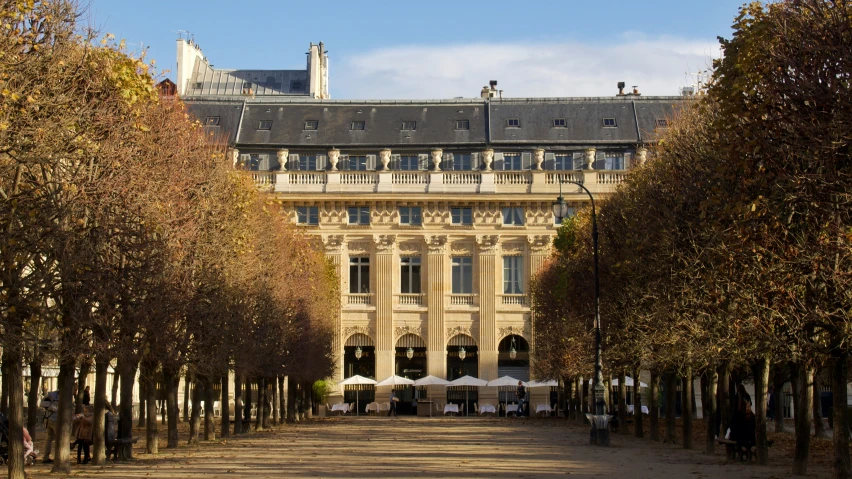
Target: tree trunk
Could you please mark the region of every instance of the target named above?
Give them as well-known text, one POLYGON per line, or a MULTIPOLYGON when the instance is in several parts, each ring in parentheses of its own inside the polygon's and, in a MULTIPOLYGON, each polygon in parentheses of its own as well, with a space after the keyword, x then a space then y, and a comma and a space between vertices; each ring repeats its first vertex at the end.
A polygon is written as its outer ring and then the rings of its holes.
POLYGON ((30 390, 28 395, 27 422, 27 428, 34 443, 36 442, 36 434, 39 418, 38 414, 40 410, 39 407, 39 397, 41 389, 40 387, 42 371, 42 361, 41 357, 38 353, 30 364, 30 390))
POLYGON ((627 404, 626 399, 627 395, 626 376, 626 372, 624 368, 621 368, 619 374, 618 380, 619 382, 617 391, 618 397, 618 409, 619 431, 622 435, 628 434, 627 419, 627 404))
POLYGON ((775 429, 775 433, 784 433, 784 393, 783 388, 785 380, 785 375, 783 370, 780 365, 775 367, 775 372, 773 376, 774 417, 775 429))
POLYGON ((255 431, 263 431, 265 428, 264 416, 266 407, 266 389, 265 387, 266 381, 265 377, 260 377, 257 381, 258 386, 257 401, 257 410, 255 422, 255 431))
POLYGON ((245 391, 245 397, 244 399, 245 403, 243 412, 243 416, 244 428, 248 431, 251 427, 251 417, 252 395, 252 386, 253 380, 247 377, 244 383, 245 391))
POLYGON ((8 408, 9 390, 8 377, 4 374, 0 379, 0 413, 4 414, 4 415, 8 414, 8 408))
POLYGON ((184 394, 182 422, 187 422, 189 419, 189 406, 191 399, 191 382, 190 373, 186 372, 184 379, 184 394))
POLYGON ((581 375, 578 379, 578 392, 577 390, 579 406, 578 407, 578 413, 577 421, 581 423, 581 424, 585 424, 586 420, 585 413, 585 401, 584 394, 586 382, 585 378, 581 375))
POLYGON ((810 385, 812 381, 812 374, 810 369, 800 364, 794 364, 792 374, 793 397, 795 410, 795 429, 796 443, 794 453, 793 475, 803 475, 807 474, 810 439, 810 423, 809 414, 812 408, 810 402, 813 397, 810 390, 810 385))
POLYGON ((243 415, 242 384, 242 375, 235 371, 235 375, 234 394, 235 398, 234 413, 234 435, 242 434, 243 430, 243 423, 242 419, 243 415))
POLYGON ((831 371, 833 398, 833 417, 834 475, 834 479, 849 479, 852 475, 852 463, 850 463, 849 436, 850 432, 846 417, 847 409, 848 357, 848 352, 839 348, 835 348, 832 355, 833 362, 831 371))
POLYGON ((146 423, 147 411, 146 404, 147 394, 145 382, 143 378, 144 372, 140 366, 140 376, 138 381, 139 393, 139 414, 137 426, 138 428, 144 427, 146 423))
POLYGON ((295 393, 296 389, 295 385, 296 383, 292 376, 286 376, 287 384, 287 417, 286 419, 287 423, 294 423, 296 420, 295 393))
POLYGON ((209 376, 204 376, 204 383, 205 388, 204 393, 204 399, 205 405, 204 409, 205 413, 204 418, 204 441, 210 441, 215 440, 215 419, 214 415, 215 409, 214 405, 215 399, 214 383, 209 376))
POLYGON ((158 454, 158 438, 159 432, 158 428, 157 415, 156 384, 156 364, 150 363, 143 371, 144 378, 140 378, 140 384, 145 384, 145 403, 147 412, 146 423, 146 452, 149 454, 158 454))
POLYGON ((192 383, 192 404, 189 428, 190 431, 188 443, 193 444, 197 444, 199 440, 200 412, 201 408, 201 392, 199 387, 202 383, 200 377, 196 376, 192 383))
POLYGON ((177 368, 163 366, 163 380, 166 391, 167 437, 167 449, 172 449, 177 448, 179 444, 178 429, 179 414, 178 407, 178 390, 180 382, 179 369, 177 368))
POLYGON ((674 444, 676 443, 676 411, 677 389, 677 378, 673 372, 671 372, 666 375, 666 408, 665 412, 666 416, 666 422, 665 443, 674 444))
POLYGON ((826 432, 823 419, 823 411, 821 402, 821 398, 819 374, 820 370, 815 370, 812 385, 812 413, 814 428, 814 437, 826 439, 828 436, 826 432))
POLYGON ((79 414, 83 412, 83 401, 84 391, 86 386, 89 373, 91 369, 91 362, 88 360, 81 363, 79 373, 77 380, 77 392, 74 399, 75 401, 74 413, 79 414))
POLYGON ((650 417, 649 419, 650 435, 652 441, 659 441, 659 383, 660 379, 658 373, 653 369, 651 370, 650 385, 650 392, 648 402, 650 417))
POLYGON ((715 369, 707 369, 702 376, 702 383, 703 387, 702 394, 702 399, 706 429, 705 444, 705 454, 712 455, 715 453, 715 445, 717 432, 716 427, 716 388, 718 380, 717 374, 715 369))
POLYGON ((107 409, 107 399, 106 394, 109 363, 109 359, 99 356, 95 364, 95 380, 93 426, 93 440, 92 463, 95 465, 104 465, 106 461, 105 426, 105 416, 107 409))
POLYGON ((136 362, 128 359, 120 359, 118 363, 120 374, 121 385, 120 398, 119 429, 121 438, 132 438, 133 434, 132 428, 133 398, 133 391, 135 383, 136 368, 137 366, 136 362))
POLYGON ((280 400, 278 387, 279 381, 279 376, 274 376, 272 384, 272 398, 273 420, 273 424, 276 426, 280 425, 280 400))
POLYGON ((756 453, 758 465, 768 465, 769 460, 768 455, 768 443, 766 426, 767 408, 767 398, 770 362, 767 357, 762 357, 755 365, 753 369, 755 386, 755 400, 756 408, 755 412, 756 434, 756 453))
POLYGON ((268 378, 264 377, 262 380, 262 385, 263 389, 262 398, 263 411, 261 424, 264 429, 269 429, 270 425, 271 407, 270 401, 269 384, 268 378))
POLYGON ((111 403, 113 411, 118 410, 119 398, 118 394, 119 394, 120 373, 117 365, 114 369, 113 377, 113 381, 111 391, 111 403))
POLYGON ((634 396, 633 400, 634 404, 634 435, 638 438, 643 438, 644 434, 641 391, 640 369, 637 365, 633 370, 634 390, 634 396))
MULTIPOLYGON (((24 479, 26 475, 24 469, 23 431, 24 424, 23 411, 23 377, 21 344, 5 344, 2 356, 2 376, 5 386, 5 391, 8 398, 7 411, 9 424, 8 439, 8 479, 24 479)), ((17 327, 13 334, 19 335, 21 330, 17 327)), ((61 457, 57 449, 56 458, 61 457)), ((66 463, 68 455, 66 446, 66 463)), ((70 373, 73 375, 73 365, 70 373)))
POLYGON ((51 473, 70 474, 70 455, 69 446, 72 435, 72 419, 74 398, 73 393, 75 363, 73 359, 64 359, 60 361, 58 419, 56 427, 56 432, 54 458, 54 463, 51 473))
POLYGON ((718 369, 718 379, 717 402, 719 410, 719 422, 720 428, 716 430, 716 434, 721 437, 725 436, 728 428, 730 427, 730 421, 732 414, 730 400, 730 367, 728 362, 724 362, 718 369))
POLYGON ((693 444, 693 410, 694 384, 692 371, 692 367, 687 367, 682 381, 683 385, 682 388, 683 396, 682 400, 683 440, 683 448, 687 449, 691 449, 693 444))
POLYGON ((221 428, 220 435, 222 438, 226 438, 230 437, 230 417, 229 392, 230 382, 229 373, 227 370, 221 379, 221 397, 220 401, 221 407, 221 428))

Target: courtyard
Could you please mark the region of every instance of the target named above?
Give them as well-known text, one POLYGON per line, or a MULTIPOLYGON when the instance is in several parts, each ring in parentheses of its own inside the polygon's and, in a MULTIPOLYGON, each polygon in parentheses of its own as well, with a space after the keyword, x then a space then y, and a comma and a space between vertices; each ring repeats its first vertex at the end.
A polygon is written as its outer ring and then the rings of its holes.
MULTIPOLYGON (((385 477, 449 478, 458 477, 507 478, 561 477, 704 478, 758 478, 789 477, 790 464, 780 448, 773 450, 769 468, 748 464, 727 464, 719 447, 715 456, 709 457, 696 450, 687 451, 676 445, 668 445, 616 434, 612 435, 612 448, 589 447, 587 428, 561 420, 521 419, 403 418, 344 418, 310 420, 264 432, 189 446, 185 445, 186 423, 181 424, 181 447, 152 456, 144 454, 144 436, 135 449, 134 461, 114 463, 104 467, 72 465, 73 476, 84 478, 216 478, 347 477, 362 478, 385 477)), ((808 475, 812 477, 829 477, 827 462, 813 461, 808 475)), ((31 477, 45 477, 49 467, 40 463, 27 469, 31 477)))

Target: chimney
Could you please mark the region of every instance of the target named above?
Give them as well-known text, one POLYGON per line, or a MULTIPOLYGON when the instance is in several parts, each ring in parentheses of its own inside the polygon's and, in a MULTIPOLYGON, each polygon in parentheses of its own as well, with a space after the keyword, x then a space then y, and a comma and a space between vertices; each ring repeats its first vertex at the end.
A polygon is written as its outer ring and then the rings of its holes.
POLYGON ((639 93, 638 86, 635 85, 632 87, 633 89, 632 95, 636 96, 640 96, 641 94, 639 93))
POLYGON ((481 91, 481 97, 482 99, 486 99, 492 96, 490 92, 490 90, 488 86, 484 86, 481 91))
POLYGON ((623 96, 625 95, 624 90, 626 83, 622 81, 620 83, 619 81, 617 85, 618 91, 618 96, 623 96))

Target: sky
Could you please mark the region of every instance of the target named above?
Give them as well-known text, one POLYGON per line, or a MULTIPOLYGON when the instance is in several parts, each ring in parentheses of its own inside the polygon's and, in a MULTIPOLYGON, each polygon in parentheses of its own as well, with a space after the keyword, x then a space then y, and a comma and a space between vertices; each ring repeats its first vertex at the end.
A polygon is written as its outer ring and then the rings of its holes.
POLYGON ((717 36, 729 37, 734 17, 744 0, 656 0, 652 1, 498 0, 434 0, 410 2, 377 0, 259 1, 90 0, 84 21, 100 31, 126 40, 129 50, 146 51, 147 58, 155 60, 162 76, 175 78, 176 40, 181 32, 189 32, 216 69, 304 69, 310 42, 324 42, 329 58, 330 94, 333 99, 410 99, 476 97, 489 80, 497 80, 506 97, 614 96, 619 80, 638 87, 643 95, 676 95, 681 87, 695 83, 698 71, 705 71, 720 54, 717 36))

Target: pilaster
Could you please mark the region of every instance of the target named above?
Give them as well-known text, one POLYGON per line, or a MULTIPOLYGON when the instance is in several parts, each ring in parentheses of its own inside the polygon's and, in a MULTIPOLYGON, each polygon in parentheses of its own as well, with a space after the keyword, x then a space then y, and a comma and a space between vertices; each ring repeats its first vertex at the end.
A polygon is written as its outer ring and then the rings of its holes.
POLYGON ((446 354, 444 334, 444 299, 446 294, 445 275, 445 269, 448 237, 444 235, 432 235, 426 237, 427 255, 427 266, 426 270, 427 280, 427 302, 428 306, 427 327, 427 366, 428 374, 443 378, 446 378, 446 354))
MULTIPOLYGON (((339 306, 337 309, 338 313, 334 317, 334 333, 332 345, 332 349, 335 359, 335 370, 332 376, 338 382, 344 380, 343 331, 340 310, 339 306)), ((330 234, 321 236, 325 254, 331 261, 334 266, 338 279, 342 283, 341 265, 343 253, 343 246, 345 243, 345 235, 340 235, 330 234)), ((339 389, 336 387, 332 395, 339 394, 339 389)), ((338 287, 341 292, 343 285, 339 284, 338 287)))
POLYGON ((480 378, 488 380, 497 379, 497 342, 496 319, 496 302, 497 298, 496 283, 496 252, 498 240, 498 235, 477 235, 476 240, 478 247, 479 307, 479 372, 480 378))
POLYGON ((393 235, 375 235, 373 239, 375 247, 375 270, 373 274, 375 279, 376 321, 376 379, 380 381, 394 374, 394 344, 393 330, 393 269, 394 247, 397 237, 393 235))

